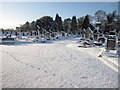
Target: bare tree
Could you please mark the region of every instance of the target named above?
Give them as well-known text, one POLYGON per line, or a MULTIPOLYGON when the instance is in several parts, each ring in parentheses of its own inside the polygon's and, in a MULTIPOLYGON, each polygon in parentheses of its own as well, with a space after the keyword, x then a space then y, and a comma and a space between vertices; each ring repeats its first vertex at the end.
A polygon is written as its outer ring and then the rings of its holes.
POLYGON ((106 18, 106 12, 102 10, 98 10, 95 14, 95 17, 97 22, 101 22, 105 20, 106 18))

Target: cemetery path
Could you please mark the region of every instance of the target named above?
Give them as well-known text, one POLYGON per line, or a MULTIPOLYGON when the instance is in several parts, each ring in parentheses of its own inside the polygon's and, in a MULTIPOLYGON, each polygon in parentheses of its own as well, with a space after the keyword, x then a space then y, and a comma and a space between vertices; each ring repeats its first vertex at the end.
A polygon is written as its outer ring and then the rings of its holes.
POLYGON ((2 73, 2 87, 5 88, 55 88, 103 88, 108 88, 112 87, 113 88, 117 88, 118 82, 118 76, 117 72, 116 72, 101 62, 100 62, 98 58, 91 55, 82 51, 82 50, 76 51, 78 50, 68 48, 67 45, 76 43, 76 40, 66 40, 62 41, 56 41, 55 43, 43 44, 31 44, 19 46, 14 45, 12 46, 2 46, 2 68, 3 66, 2 73))

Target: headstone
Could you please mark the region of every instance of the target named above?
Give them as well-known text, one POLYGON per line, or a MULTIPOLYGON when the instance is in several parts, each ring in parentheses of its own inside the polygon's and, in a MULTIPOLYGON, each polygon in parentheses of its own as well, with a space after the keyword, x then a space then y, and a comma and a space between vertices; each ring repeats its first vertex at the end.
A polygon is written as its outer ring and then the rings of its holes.
POLYGON ((118 57, 119 59, 120 57, 120 47, 117 51, 118 57))
POLYGON ((105 38, 104 37, 100 37, 98 40, 98 42, 105 43, 105 38))
POLYGON ((109 50, 115 50, 116 48, 116 37, 115 32, 110 32, 108 36, 107 41, 106 49, 109 50))
POLYGON ((120 46, 120 30, 118 33, 118 46, 120 46))
POLYGON ((90 40, 93 41, 94 39, 92 34, 90 34, 90 40))
POLYGON ((97 41, 99 37, 99 32, 98 31, 94 33, 94 40, 97 41))
POLYGON ((97 41, 98 39, 98 34, 94 34, 94 40, 97 41))
POLYGON ((83 28, 81 33, 83 38, 85 37, 85 28, 84 30, 83 28))
POLYGON ((85 34, 85 38, 89 39, 91 37, 89 36, 93 34, 92 30, 88 27, 86 30, 85 34))
POLYGON ((120 39, 120 30, 118 33, 118 39, 120 39))

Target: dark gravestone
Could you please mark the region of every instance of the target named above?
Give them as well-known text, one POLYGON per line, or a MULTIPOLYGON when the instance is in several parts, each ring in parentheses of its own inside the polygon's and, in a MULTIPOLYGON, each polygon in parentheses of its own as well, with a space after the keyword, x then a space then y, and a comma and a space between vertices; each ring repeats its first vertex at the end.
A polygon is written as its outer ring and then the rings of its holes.
POLYGON ((118 33, 118 46, 120 46, 120 30, 118 33))
POLYGON ((116 43, 115 40, 107 40, 107 49, 110 50, 115 50, 115 48, 116 44, 114 43, 116 43))
POLYGON ((66 33, 62 32, 62 36, 65 36, 65 34, 66 33))
POLYGON ((99 42, 94 42, 93 44, 97 46, 102 46, 103 44, 99 42))
POLYGON ((85 29, 83 29, 81 33, 83 38, 85 37, 85 29))
POLYGON ((94 40, 97 41, 98 39, 98 34, 94 34, 94 40))
POLYGON ((1 41, 2 39, 2 44, 14 44, 14 38, 2 38, 1 41))
POLYGON ((118 46, 120 46, 120 39, 118 37, 118 46))
POLYGON ((108 35, 106 48, 108 50, 115 50, 116 46, 116 36, 114 36, 110 35, 109 37, 108 35))
POLYGON ((98 42, 104 43, 105 42, 105 38, 104 37, 100 37, 98 40, 98 42))

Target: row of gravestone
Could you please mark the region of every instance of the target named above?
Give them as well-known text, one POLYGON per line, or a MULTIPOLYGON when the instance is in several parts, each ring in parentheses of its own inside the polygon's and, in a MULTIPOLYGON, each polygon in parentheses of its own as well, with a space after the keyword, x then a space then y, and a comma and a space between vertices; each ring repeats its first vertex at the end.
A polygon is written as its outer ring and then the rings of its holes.
POLYGON ((119 49, 120 47, 120 30, 117 34, 116 31, 111 31, 107 34, 99 33, 101 32, 97 31, 93 33, 93 31, 89 28, 85 29, 87 30, 83 29, 82 33, 82 37, 88 39, 93 40, 94 38, 94 41, 98 41, 99 42, 104 43, 105 41, 106 40, 106 49, 109 50, 115 50, 117 45, 118 45, 119 49), (107 41, 106 39, 104 38, 107 38, 107 41))

